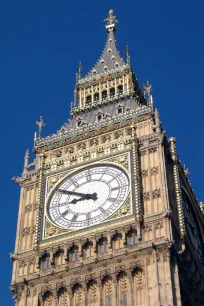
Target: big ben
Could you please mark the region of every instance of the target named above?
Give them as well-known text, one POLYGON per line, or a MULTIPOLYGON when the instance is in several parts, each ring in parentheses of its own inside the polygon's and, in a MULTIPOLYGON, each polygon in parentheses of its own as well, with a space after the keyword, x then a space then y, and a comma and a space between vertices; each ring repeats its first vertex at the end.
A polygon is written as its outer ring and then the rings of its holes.
POLYGON ((13 268, 11 288, 16 306, 194 306, 204 305, 204 233, 204 205, 198 203, 188 178, 188 171, 179 159, 176 149, 176 139, 172 137, 168 139, 160 121, 158 109, 154 108, 150 82, 147 82, 142 89, 131 66, 128 48, 126 48, 126 59, 122 58, 118 50, 115 37, 117 21, 111 9, 106 20, 107 39, 99 60, 87 74, 83 76, 79 64, 74 94, 74 101, 71 107, 70 118, 54 135, 42 137, 41 131, 44 125, 43 118, 38 121, 39 132, 34 141, 35 160, 30 162, 28 149, 24 159, 24 169, 22 175, 13 179, 21 188, 15 249, 11 257, 13 268))

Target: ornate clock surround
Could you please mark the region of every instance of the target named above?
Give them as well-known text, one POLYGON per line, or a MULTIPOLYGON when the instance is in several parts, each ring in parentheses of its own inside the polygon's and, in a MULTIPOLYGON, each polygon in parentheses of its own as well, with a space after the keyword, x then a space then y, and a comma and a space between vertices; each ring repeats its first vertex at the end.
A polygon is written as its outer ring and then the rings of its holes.
MULTIPOLYGON (((63 229, 55 225, 48 217, 46 212, 47 202, 52 193, 55 189, 65 178, 74 173, 91 166, 102 164, 107 165, 107 164, 115 166, 121 168, 128 175, 130 184, 129 195, 125 201, 118 210, 109 217, 102 222, 106 224, 119 218, 122 218, 130 216, 134 213, 133 200, 133 194, 132 189, 135 187, 131 184, 133 173, 131 166, 131 150, 126 152, 120 153, 113 156, 112 157, 102 158, 96 162, 92 161, 83 164, 83 165, 72 167, 69 169, 54 171, 48 173, 44 176, 43 185, 43 204, 42 209, 41 236, 41 242, 49 241, 54 238, 60 237, 66 234, 66 237, 69 239, 68 233, 72 234, 80 231, 84 229, 71 230, 69 229, 63 229)), ((86 230, 92 230, 97 227, 100 223, 86 227, 86 230)))

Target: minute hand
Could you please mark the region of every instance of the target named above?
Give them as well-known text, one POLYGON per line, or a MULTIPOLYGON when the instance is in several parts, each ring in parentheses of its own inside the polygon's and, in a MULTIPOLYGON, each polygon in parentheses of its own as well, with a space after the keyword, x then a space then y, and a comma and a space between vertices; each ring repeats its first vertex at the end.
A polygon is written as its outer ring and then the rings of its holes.
POLYGON ((91 196, 92 195, 80 193, 72 191, 65 190, 59 189, 58 190, 58 191, 64 194, 73 195, 75 195, 81 197, 91 196))

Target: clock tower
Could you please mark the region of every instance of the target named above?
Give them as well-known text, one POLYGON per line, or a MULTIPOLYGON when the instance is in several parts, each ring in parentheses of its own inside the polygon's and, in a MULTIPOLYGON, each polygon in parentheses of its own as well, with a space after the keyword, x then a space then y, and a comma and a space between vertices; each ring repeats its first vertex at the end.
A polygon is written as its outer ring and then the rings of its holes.
POLYGON ((128 49, 126 49, 126 60, 120 57, 115 38, 117 20, 111 9, 106 20, 107 40, 103 51, 98 61, 87 75, 82 76, 80 63, 74 93, 74 101, 71 108, 70 119, 53 135, 42 138, 43 118, 38 122, 39 132, 35 139, 34 149, 36 156, 34 162, 29 162, 29 151, 26 151, 22 176, 13 178, 20 186, 21 190, 15 249, 11 257, 13 269, 11 288, 16 306, 174 306, 199 306, 204 305, 204 237, 203 233, 204 223, 203 215, 204 205, 198 203, 188 178, 188 171, 178 158, 175 138, 167 138, 160 121, 158 110, 154 108, 150 85, 148 81, 142 90, 131 67, 128 49))

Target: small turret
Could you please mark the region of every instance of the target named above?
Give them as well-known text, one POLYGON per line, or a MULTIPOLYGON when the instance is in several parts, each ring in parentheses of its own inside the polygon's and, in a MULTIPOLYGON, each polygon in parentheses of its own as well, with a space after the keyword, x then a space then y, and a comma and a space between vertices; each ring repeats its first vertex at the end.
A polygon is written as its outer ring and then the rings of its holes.
POLYGON ((27 149, 25 154, 24 161, 24 166, 23 173, 26 173, 28 171, 29 157, 29 149, 27 149))

